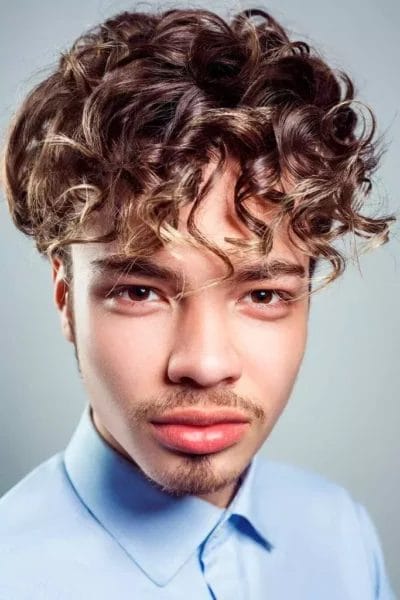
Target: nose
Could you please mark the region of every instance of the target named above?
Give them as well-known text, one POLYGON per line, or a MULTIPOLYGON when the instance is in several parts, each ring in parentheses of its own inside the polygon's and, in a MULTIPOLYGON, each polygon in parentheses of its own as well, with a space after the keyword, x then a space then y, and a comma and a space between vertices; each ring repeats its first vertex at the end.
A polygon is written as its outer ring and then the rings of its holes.
POLYGON ((192 303, 190 308, 186 306, 180 317, 176 330, 173 348, 168 361, 168 378, 172 383, 189 384, 205 387, 214 386, 223 382, 230 384, 239 379, 242 373, 242 367, 240 358, 232 342, 227 321, 228 317, 219 313, 211 303, 203 302, 192 303))

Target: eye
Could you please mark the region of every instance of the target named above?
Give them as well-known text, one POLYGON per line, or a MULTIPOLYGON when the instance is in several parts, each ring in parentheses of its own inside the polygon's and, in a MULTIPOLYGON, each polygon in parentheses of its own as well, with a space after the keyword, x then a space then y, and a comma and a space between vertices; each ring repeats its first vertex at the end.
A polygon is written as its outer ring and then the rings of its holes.
POLYGON ((259 290, 251 290, 248 294, 251 298, 253 302, 257 303, 268 304, 275 304, 282 299, 278 292, 274 290, 261 289, 259 290))
POLYGON ((131 302, 136 302, 141 303, 141 302, 149 300, 149 294, 154 294, 159 297, 158 293, 156 291, 149 287, 141 285, 127 285, 125 286, 121 286, 111 289, 106 295, 107 298, 119 298, 127 300, 131 302))
POLYGON ((286 316, 290 313, 291 304, 294 299, 294 295, 285 290, 271 289, 258 289, 256 290, 251 290, 241 298, 241 302, 257 316, 276 319, 286 316))
POLYGON ((242 299, 250 298, 249 304, 258 306, 262 309, 281 309, 287 307, 290 300, 293 300, 293 295, 286 291, 274 289, 257 289, 253 290, 250 290, 242 299))

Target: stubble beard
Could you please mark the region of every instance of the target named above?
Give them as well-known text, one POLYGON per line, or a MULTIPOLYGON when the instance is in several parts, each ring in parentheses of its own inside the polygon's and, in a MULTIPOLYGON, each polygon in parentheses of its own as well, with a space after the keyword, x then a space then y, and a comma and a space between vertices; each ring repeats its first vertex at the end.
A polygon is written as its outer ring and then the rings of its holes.
POLYGON ((166 469, 160 473, 154 474, 154 478, 150 475, 144 473, 145 477, 154 485, 161 490, 175 496, 194 495, 203 495, 217 492, 238 482, 241 475, 241 471, 237 469, 232 469, 220 474, 215 472, 212 455, 190 455, 182 456, 180 465, 171 470, 166 469))

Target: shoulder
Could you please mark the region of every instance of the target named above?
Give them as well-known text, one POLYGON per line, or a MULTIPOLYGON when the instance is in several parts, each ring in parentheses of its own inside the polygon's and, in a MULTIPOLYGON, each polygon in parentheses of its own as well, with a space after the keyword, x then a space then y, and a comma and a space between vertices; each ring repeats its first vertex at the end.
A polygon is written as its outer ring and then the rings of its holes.
MULTIPOLYGON (((85 556, 89 556, 89 551, 101 546, 95 522, 75 492, 64 467, 63 452, 59 452, 37 466, 0 498, 0 598, 66 598, 63 594, 63 586, 68 581, 68 586, 74 586, 78 579, 68 580, 72 573, 85 573, 89 569, 85 556), (31 595, 34 588, 35 596, 31 595), (78 554, 76 548, 81 549, 78 554)), ((68 597, 79 597, 79 588, 75 591, 68 597)))
POLYGON ((269 460, 262 457, 257 457, 257 463, 254 475, 254 493, 257 497, 259 510, 264 516, 265 529, 271 531, 272 538, 299 556, 307 553, 322 564, 332 566, 345 578, 370 581, 370 588, 375 590, 376 598, 393 599, 386 571, 383 554, 378 533, 365 507, 355 499, 345 487, 311 470, 276 461, 269 460))
POLYGON ((258 455, 256 458, 255 473, 254 480, 257 487, 263 488, 270 493, 274 493, 287 497, 289 501, 293 494, 296 494, 296 502, 307 500, 307 504, 313 497, 328 500, 334 498, 350 499, 350 495, 347 489, 340 484, 325 476, 310 469, 280 461, 269 459, 263 456, 258 455))
POLYGON ((5 555, 16 554, 23 552, 31 553, 38 544, 43 550, 52 552, 51 546, 58 541, 69 539, 74 535, 78 527, 83 524, 90 529, 90 521, 87 509, 78 496, 67 474, 64 464, 64 452, 59 452, 37 466, 0 498, 0 566, 5 555))
POLYGON ((345 487, 318 473, 306 468, 278 461, 268 459, 262 456, 257 456, 254 478, 254 484, 258 491, 268 495, 280 502, 284 501, 289 508, 294 505, 300 508, 310 507, 314 508, 330 502, 343 502, 349 507, 353 500, 345 487))
POLYGON ((56 499, 64 498, 68 489, 68 485, 63 467, 62 454, 61 451, 40 464, 26 475, 0 498, 0 540, 11 534, 15 535, 33 520, 37 523, 42 518, 50 519, 58 509, 56 503, 56 499))
POLYGON ((330 547, 341 546, 347 537, 346 550, 360 542, 360 524, 359 505, 345 487, 311 470, 277 461, 273 461, 258 456, 254 475, 253 490, 259 513, 265 514, 265 519, 273 530, 275 536, 289 544, 295 540, 310 547, 320 547, 328 543, 330 547))

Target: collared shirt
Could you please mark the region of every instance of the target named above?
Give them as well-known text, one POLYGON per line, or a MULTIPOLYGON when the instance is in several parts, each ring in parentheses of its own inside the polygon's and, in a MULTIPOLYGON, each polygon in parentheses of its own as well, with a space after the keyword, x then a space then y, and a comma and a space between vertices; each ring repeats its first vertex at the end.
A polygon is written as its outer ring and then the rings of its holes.
POLYGON ((90 408, 87 404, 78 425, 65 451, 59 452, 31 472, 0 499, 0 600, 154 600, 391 600, 395 597, 390 587, 377 534, 365 509, 354 501, 344 489, 313 473, 255 456, 246 471, 239 489, 229 506, 225 510, 195 496, 174 497, 158 489, 127 459, 110 446, 97 431, 91 419, 90 408))

